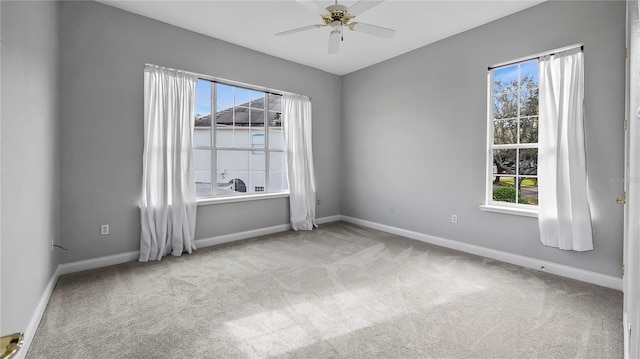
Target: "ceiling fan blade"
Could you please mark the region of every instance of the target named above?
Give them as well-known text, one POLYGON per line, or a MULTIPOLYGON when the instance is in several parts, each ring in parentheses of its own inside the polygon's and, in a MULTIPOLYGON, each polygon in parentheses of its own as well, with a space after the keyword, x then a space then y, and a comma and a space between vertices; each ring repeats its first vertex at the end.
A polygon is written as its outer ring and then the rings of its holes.
POLYGON ((350 24, 349 28, 354 31, 355 31, 371 35, 386 38, 390 38, 394 36, 395 30, 369 24, 363 23, 355 22, 350 24))
POLYGON ((277 36, 282 36, 289 35, 295 33, 309 30, 322 27, 324 25, 309 25, 311 26, 307 26, 299 28, 289 30, 281 32, 274 34, 277 36))
POLYGON ((385 1, 376 1, 360 0, 348 8, 348 12, 355 17, 372 8, 384 2, 385 1))
POLYGON ((330 54, 336 54, 339 50, 340 43, 341 37, 341 32, 339 28, 334 27, 329 37, 328 52, 330 54))
POLYGON ((326 15, 329 13, 326 9, 313 0, 297 0, 298 3, 304 6, 313 12, 321 16, 326 15))

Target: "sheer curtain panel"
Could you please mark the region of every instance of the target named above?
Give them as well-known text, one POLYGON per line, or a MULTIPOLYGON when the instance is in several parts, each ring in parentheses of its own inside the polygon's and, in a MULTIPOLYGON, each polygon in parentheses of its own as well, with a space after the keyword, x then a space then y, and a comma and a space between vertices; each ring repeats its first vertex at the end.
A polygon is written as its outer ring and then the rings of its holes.
POLYGON ((312 126, 311 103, 308 97, 300 95, 291 95, 285 94, 283 98, 283 107, 285 138, 285 143, 287 154, 287 167, 290 195, 290 216, 292 228, 296 230, 310 230, 317 226, 315 222, 315 210, 316 194, 312 147, 312 126))
POLYGON ((579 48, 540 58, 539 149, 539 166, 538 170, 539 192, 539 212, 538 216, 541 242, 545 245, 565 250, 584 251, 593 249, 592 229, 587 190, 587 179, 583 121, 584 76, 583 71, 583 52, 579 48))
POLYGON ((141 237, 139 261, 158 260, 168 254, 179 256, 184 252, 190 253, 195 249, 194 240, 196 209, 196 201, 192 144, 194 127, 195 95, 197 76, 186 72, 146 64, 144 74, 144 140, 142 197, 140 206, 141 218, 141 237))

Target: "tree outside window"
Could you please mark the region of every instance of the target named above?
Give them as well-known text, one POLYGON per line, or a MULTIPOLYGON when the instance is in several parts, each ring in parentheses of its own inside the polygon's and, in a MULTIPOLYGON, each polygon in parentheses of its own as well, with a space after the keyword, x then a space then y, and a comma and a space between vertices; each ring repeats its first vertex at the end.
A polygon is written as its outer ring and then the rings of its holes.
POLYGON ((512 203, 518 205, 538 205, 538 178, 537 174, 538 154, 538 110, 539 88, 538 63, 536 59, 496 68, 490 70, 491 95, 490 112, 489 118, 493 129, 490 148, 492 169, 492 173, 489 179, 491 183, 491 198, 493 202, 504 203, 512 203))

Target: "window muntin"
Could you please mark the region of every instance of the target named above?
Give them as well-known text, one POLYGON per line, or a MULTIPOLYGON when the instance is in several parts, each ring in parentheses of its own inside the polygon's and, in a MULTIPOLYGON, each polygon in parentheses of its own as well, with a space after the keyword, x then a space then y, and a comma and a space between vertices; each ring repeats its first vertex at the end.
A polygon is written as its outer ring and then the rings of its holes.
POLYGON ((496 205, 513 206, 529 208, 538 204, 537 166, 538 162, 538 109, 539 89, 538 60, 534 59, 492 69, 489 72, 490 95, 489 100, 489 146, 488 157, 489 175, 487 179, 487 203, 496 205))
POLYGON ((194 153, 196 192, 197 198, 207 198, 273 192, 288 192, 288 185, 286 171, 286 158, 284 150, 284 136, 282 122, 281 96, 261 91, 216 82, 199 78, 196 93, 196 114, 194 136, 194 153))

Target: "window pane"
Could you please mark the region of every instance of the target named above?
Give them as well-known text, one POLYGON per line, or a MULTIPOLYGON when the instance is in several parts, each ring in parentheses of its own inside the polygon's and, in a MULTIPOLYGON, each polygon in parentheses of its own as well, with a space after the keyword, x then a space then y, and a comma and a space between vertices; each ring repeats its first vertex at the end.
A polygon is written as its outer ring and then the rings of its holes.
POLYGON ((255 192, 264 192, 265 190, 265 183, 266 181, 265 176, 265 172, 263 171, 258 171, 256 172, 251 172, 250 175, 250 181, 249 185, 248 192, 254 193, 255 192))
POLYGON ((194 140, 194 146, 211 146, 211 134, 210 130, 211 122, 211 94, 212 82, 200 79, 197 83, 196 92, 196 108, 194 140))
POLYGON ((204 150, 196 149, 194 152, 194 174, 196 186, 196 197, 211 196, 211 150, 204 150))
POLYGON ((247 128, 235 128, 234 133, 233 131, 234 142, 234 146, 236 147, 247 148, 251 147, 250 130, 247 128))
POLYGON ((252 91, 251 98, 250 106, 251 108, 260 109, 264 109, 264 100, 265 96, 264 92, 252 91))
POLYGON ((517 93, 498 93, 493 96, 494 119, 513 118, 517 116, 518 106, 518 100, 517 93))
POLYGON ((229 108, 227 109, 218 111, 215 116, 216 120, 216 125, 220 125, 231 126, 233 125, 233 108, 229 108))
POLYGON ((282 112, 281 106, 282 96, 277 95, 269 94, 269 105, 268 110, 276 112, 282 112))
POLYGON ((255 151, 251 151, 250 161, 250 168, 253 170, 262 170, 262 171, 266 170, 266 160, 265 151, 261 150, 262 151, 257 151, 253 150, 255 151))
POLYGON ((234 105, 233 99, 233 88, 232 86, 216 83, 216 100, 217 106, 216 111, 220 111, 228 109, 234 105))
POLYGON ((216 147, 229 147, 233 146, 233 127, 229 126, 216 126, 216 147))
POLYGON ((518 151, 515 149, 499 149, 497 150, 493 150, 493 158, 494 174, 515 174, 516 152, 518 151))
POLYGON ((269 170, 272 171, 283 171, 283 173, 286 169, 286 160, 285 153, 283 152, 269 152, 269 163, 270 167, 269 170))
POLYGON ((530 178, 520 177, 501 177, 500 182, 493 182, 493 194, 492 198, 495 201, 524 204, 533 204, 534 200, 537 205, 537 182, 530 178), (528 202, 530 198, 532 202, 528 202))
POLYGON ((274 127, 281 127, 282 125, 282 115, 280 112, 276 112, 270 111, 269 114, 269 121, 268 119, 269 126, 274 127))
POLYGON ((515 181, 515 177, 511 177, 499 176, 494 179, 493 185, 493 189, 492 200, 497 201, 515 203, 516 199, 515 181))
POLYGON ((522 90, 520 94, 520 116, 533 116, 538 115, 539 108, 538 107, 538 89, 531 89, 529 90, 522 90))
POLYGON ((538 88, 539 84, 539 67, 538 60, 534 60, 526 62, 520 64, 520 71, 521 87, 524 89, 538 88))
POLYGON ((520 143, 538 143, 538 117, 531 117, 529 118, 524 118, 520 120, 520 143))
POLYGON ((200 117, 206 116, 210 116, 212 112, 211 107, 211 90, 212 82, 204 80, 198 80, 196 90, 196 109, 195 107, 196 115, 196 119, 200 117))
POLYGON ((235 177, 228 183, 232 185, 232 187, 231 188, 233 192, 240 193, 244 193, 248 192, 249 186, 248 188, 249 182, 249 172, 235 172, 235 177))
POLYGON ((253 127, 264 127, 264 110, 256 109, 251 109, 250 112, 250 126, 253 127))
POLYGON ((249 151, 233 151, 233 165, 234 173, 237 173, 239 171, 248 171, 249 169, 249 151))
POLYGON ((196 121, 196 126, 194 130, 193 146, 210 146, 211 144, 211 128, 209 127, 198 127, 197 123, 196 121))
POLYGON ((264 151, 260 151, 259 153, 254 153, 259 151, 245 151, 249 157, 249 170, 252 171, 265 171, 266 169, 266 163, 265 158, 264 151))
MULTIPOLYGON (((265 145, 265 135, 262 133, 255 133, 250 137, 252 138, 251 142, 251 147, 255 149, 264 149, 265 145)), ((259 151, 255 151, 253 152, 257 152, 259 151)))
POLYGON ((286 172, 270 171, 269 174, 269 186, 268 191, 275 192, 284 191, 288 189, 288 185, 286 172))
POLYGON ((218 154, 216 158, 217 162, 217 171, 220 176, 217 180, 229 180, 233 174, 233 151, 225 150, 219 150, 215 152, 218 154))
POLYGON ((521 180, 520 190, 521 196, 519 202, 523 204, 538 205, 538 183, 536 177, 526 177, 521 180))
POLYGON ((276 150, 284 150, 284 133, 282 127, 270 127, 269 130, 269 149, 276 150))
POLYGON ((537 175, 538 151, 537 147, 533 149, 520 149, 519 158, 519 164, 518 175, 537 175))
POLYGON ((513 92, 517 91, 518 77, 518 65, 514 65, 510 66, 494 69, 494 76, 493 91, 496 92, 507 92, 505 91, 513 92))
POLYGON ((284 152, 269 152, 270 169, 269 176, 269 191, 283 191, 288 189, 288 182, 286 170, 286 156, 284 152))
POLYGON ((234 107, 234 126, 239 127, 248 127, 249 125, 249 110, 248 108, 240 107, 234 107))
POLYGON ((251 100, 251 90, 246 89, 237 87, 235 89, 235 103, 233 103, 237 106, 246 106, 248 107, 251 100))
POLYGON ((498 120, 494 121, 494 144, 515 144, 517 140, 517 122, 514 118, 513 120, 498 120))

